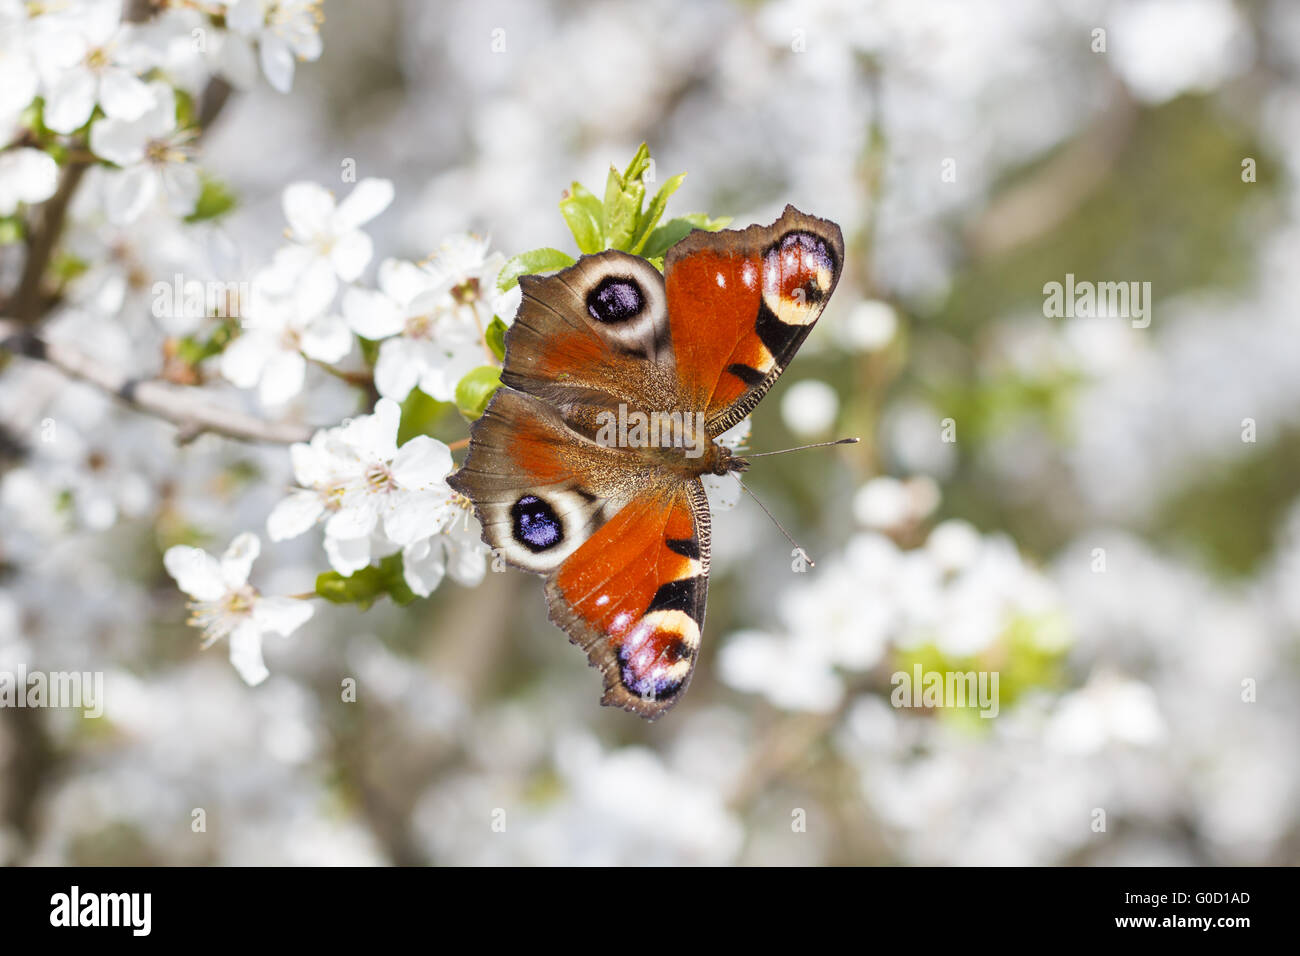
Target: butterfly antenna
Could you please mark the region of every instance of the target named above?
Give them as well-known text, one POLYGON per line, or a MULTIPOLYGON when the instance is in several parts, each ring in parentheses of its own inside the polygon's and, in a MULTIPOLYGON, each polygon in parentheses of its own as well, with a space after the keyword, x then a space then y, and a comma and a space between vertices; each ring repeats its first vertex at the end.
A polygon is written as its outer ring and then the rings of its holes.
POLYGON ((795 548, 807 563, 809 567, 815 566, 815 562, 809 557, 802 547, 798 545, 791 536, 759 498, 737 477, 737 481, 741 488, 755 501, 777 528, 795 548))
POLYGON ((776 455, 815 448, 858 443, 861 439, 854 437, 852 438, 844 438, 836 440, 803 445, 780 450, 758 453, 746 453, 743 457, 747 459, 776 455))

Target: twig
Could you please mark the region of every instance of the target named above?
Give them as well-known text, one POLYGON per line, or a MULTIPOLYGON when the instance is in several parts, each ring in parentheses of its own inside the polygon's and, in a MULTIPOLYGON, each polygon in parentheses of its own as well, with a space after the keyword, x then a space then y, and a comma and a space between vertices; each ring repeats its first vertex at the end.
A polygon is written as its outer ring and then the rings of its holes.
POLYGON ((116 397, 131 407, 179 426, 177 442, 183 444, 209 432, 244 441, 285 444, 309 441, 316 429, 309 425, 287 422, 270 422, 234 409, 212 404, 210 394, 195 388, 177 385, 158 379, 132 377, 64 344, 43 339, 18 322, 0 319, 0 348, 49 364, 72 378, 87 382, 116 397))
POLYGON ((1063 222, 1103 184, 1128 142, 1138 114, 1138 107, 1121 83, 1116 82, 1109 104, 1092 125, 1037 172, 992 200, 989 206, 967 232, 967 238, 975 255, 980 258, 994 257, 1026 244, 1049 232, 1063 222))
POLYGON ((45 310, 42 295, 42 283, 56 244, 61 233, 69 204, 89 165, 83 161, 73 160, 65 166, 56 193, 44 204, 40 220, 29 237, 26 259, 18 287, 7 310, 20 323, 33 326, 41 319, 45 310))

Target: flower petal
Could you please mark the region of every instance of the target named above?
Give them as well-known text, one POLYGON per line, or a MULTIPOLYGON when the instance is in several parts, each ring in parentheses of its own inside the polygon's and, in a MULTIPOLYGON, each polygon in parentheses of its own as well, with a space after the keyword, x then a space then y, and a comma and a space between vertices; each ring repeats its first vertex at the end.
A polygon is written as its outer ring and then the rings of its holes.
POLYGON ((335 208, 335 199, 328 190, 316 183, 304 181, 291 184, 283 191, 282 208, 294 237, 302 241, 310 241, 319 236, 327 234, 335 208))
MULTIPOLYGON (((349 501, 345 501, 344 505, 328 519, 325 526, 327 553, 330 539, 339 539, 348 540, 369 537, 378 522, 379 503, 374 495, 358 493, 349 501)), ((344 571, 336 566, 336 570, 344 571)))
POLYGON ((283 94, 291 91, 295 65, 295 59, 292 51, 284 40, 273 34, 262 33, 259 40, 259 59, 264 73, 272 87, 283 94))
POLYGON ((373 255, 373 242, 367 234, 358 230, 351 230, 338 237, 330 249, 330 260, 339 277, 346 282, 355 281, 365 269, 373 255))
POLYGON ((443 546, 432 539, 425 539, 407 546, 403 550, 403 576, 408 587, 420 597, 428 597, 438 586, 445 575, 446 569, 443 546))
MULTIPOLYGON (((109 68, 101 75, 99 87, 99 101, 105 114, 110 118, 130 121, 140 118, 160 101, 156 91, 126 70, 119 68, 109 68)), ((176 123, 175 116, 174 97, 165 97, 171 109, 170 124, 155 133, 161 133, 175 128, 176 123)))
POLYGON ((309 322, 302 332, 300 338, 303 353, 309 357, 318 361, 332 364, 346 357, 352 348, 353 340, 352 332, 342 318, 336 315, 327 315, 316 318, 309 322))
POLYGON ((257 535, 251 532, 244 532, 237 536, 230 544, 221 559, 221 576, 228 590, 235 590, 244 586, 247 582, 253 563, 260 553, 260 540, 257 535))
POLYGON ((272 348, 267 336, 256 333, 246 333, 237 337, 224 351, 221 358, 221 371, 224 377, 237 387, 246 389, 255 387, 261 378, 272 348))
POLYGON ((104 177, 104 197, 106 214, 111 221, 119 225, 131 224, 142 215, 157 196, 159 183, 158 178, 153 169, 145 165, 136 165, 104 177))
POLYGON ((451 453, 445 444, 429 436, 421 435, 411 439, 399 449, 391 468, 393 477, 402 488, 410 490, 445 489, 445 477, 452 471, 453 463, 451 453))
POLYGON ((90 117, 95 105, 97 86, 95 76, 89 71, 79 66, 59 74, 47 93, 43 117, 46 126, 57 133, 70 134, 85 124, 90 117))
POLYGON ((313 607, 305 600, 281 596, 257 598, 253 606, 253 619, 263 631, 288 637, 313 616, 313 607))
POLYGON ((292 493, 277 504, 267 518, 267 531, 271 541, 281 541, 299 536, 314 526, 324 513, 324 505, 320 493, 313 490, 300 490, 292 493))
POLYGON ((380 395, 387 399, 404 400, 416 385, 424 369, 424 365, 418 359, 419 351, 415 344, 400 338, 390 338, 382 344, 375 368, 375 383, 380 395))
POLYGON ((389 506, 383 513, 385 534, 391 540, 403 546, 438 533, 443 527, 450 516, 447 496, 414 492, 397 492, 390 495, 389 506))
POLYGON ((325 550, 331 567, 341 575, 349 577, 357 571, 369 565, 371 558, 371 539, 367 535, 357 538, 339 538, 327 536, 324 543, 325 550))
POLYGON ((394 197, 394 187, 391 180, 379 178, 365 178, 359 182, 347 197, 339 204, 335 217, 336 228, 340 232, 354 230, 382 213, 391 203, 394 197))
POLYGON ((164 566, 181 590, 200 601, 216 601, 226 593, 220 565, 216 559, 199 548, 178 545, 170 548, 164 553, 164 566))
POLYGON ((147 141, 136 124, 122 120, 105 118, 97 122, 91 127, 89 141, 91 149, 95 154, 119 166, 127 166, 140 162, 144 157, 147 141))
POLYGON ((259 388, 259 398, 263 405, 270 407, 281 405, 301 392, 305 381, 306 361, 299 352, 286 350, 275 350, 268 357, 259 388))
POLYGON ((397 334, 403 330, 404 319, 395 301, 385 294, 377 291, 352 287, 345 292, 342 303, 343 314, 348 324, 358 335, 371 340, 380 340, 397 334))
POLYGON ((396 303, 403 306, 410 304, 419 295, 434 286, 437 282, 436 278, 424 269, 409 261, 390 258, 384 260, 379 266, 377 280, 379 288, 396 303))
POLYGON ((259 626, 251 619, 240 624, 230 636, 230 661, 243 680, 250 686, 256 686, 266 680, 270 673, 264 663, 262 653, 262 635, 259 626))

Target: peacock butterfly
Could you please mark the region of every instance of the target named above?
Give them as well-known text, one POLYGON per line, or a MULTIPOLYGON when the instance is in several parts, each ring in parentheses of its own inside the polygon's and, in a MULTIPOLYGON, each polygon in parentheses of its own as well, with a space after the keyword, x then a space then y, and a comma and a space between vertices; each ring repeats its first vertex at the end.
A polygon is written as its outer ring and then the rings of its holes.
POLYGON ((502 385, 472 427, 468 459, 448 483, 472 501, 487 545, 515 566, 545 576, 550 617, 603 673, 603 701, 654 720, 681 698, 694 670, 704 620, 710 547, 710 515, 701 476, 745 471, 749 462, 714 440, 750 413, 785 368, 824 309, 844 266, 844 243, 839 226, 788 207, 773 225, 717 232, 694 230, 666 253, 663 275, 646 259, 613 250, 585 257, 556 275, 523 277, 520 311, 507 334, 502 385))

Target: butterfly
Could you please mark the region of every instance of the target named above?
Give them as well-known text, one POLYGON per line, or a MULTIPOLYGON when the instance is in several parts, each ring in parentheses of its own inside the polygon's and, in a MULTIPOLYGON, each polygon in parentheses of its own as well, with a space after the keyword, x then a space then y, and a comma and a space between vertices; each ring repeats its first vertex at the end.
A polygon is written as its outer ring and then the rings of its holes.
POLYGON ((750 463, 716 439, 750 413, 784 370, 826 306, 844 267, 844 242, 839 226, 788 207, 773 225, 715 232, 694 230, 667 251, 662 274, 646 259, 614 250, 586 256, 557 274, 521 277, 522 303, 506 337, 502 384, 472 428, 467 459, 448 483, 472 501, 486 544, 513 566, 545 576, 550 619, 584 650, 604 680, 603 702, 655 720, 682 698, 698 660, 710 562, 710 514, 702 476, 744 472, 750 463))

